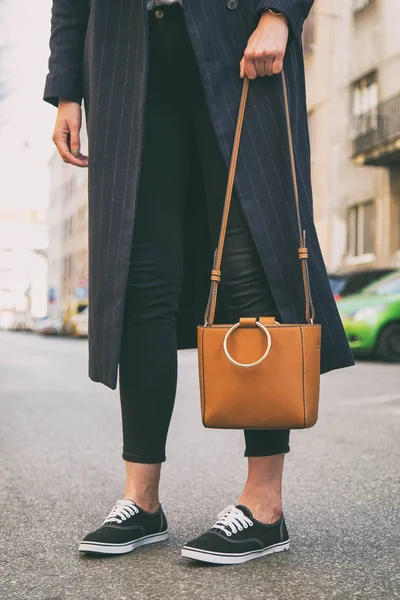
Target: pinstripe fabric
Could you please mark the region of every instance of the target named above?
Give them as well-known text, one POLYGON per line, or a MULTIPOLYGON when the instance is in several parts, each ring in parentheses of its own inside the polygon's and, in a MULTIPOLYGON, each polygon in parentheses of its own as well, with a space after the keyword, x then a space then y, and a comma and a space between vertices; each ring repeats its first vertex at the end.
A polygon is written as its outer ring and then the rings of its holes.
MULTIPOLYGON (((51 50, 44 99, 56 105, 58 96, 80 101, 83 96, 88 116, 89 156, 89 281, 90 306, 89 341, 89 377, 112 388, 116 387, 128 266, 141 161, 148 62, 147 45, 147 0, 92 0, 89 13, 87 0, 53 0, 51 50)), ((199 66, 211 117, 223 157, 228 167, 242 82, 239 76, 239 62, 261 10, 268 6, 287 15, 290 27, 290 40, 285 59, 303 222, 307 234, 310 257, 311 284, 318 322, 322 324, 322 372, 351 365, 353 361, 330 288, 312 217, 312 198, 310 178, 310 149, 308 135, 301 30, 313 0, 238 0, 237 8, 229 9, 224 0, 184 0, 183 7, 185 20, 199 66)), ((264 77, 251 81, 235 182, 235 189, 252 232, 278 306, 285 322, 304 322, 304 293, 297 251, 298 246, 295 207, 292 187, 281 83, 280 77, 264 77)), ((186 325, 194 330, 200 319, 193 311, 185 310, 191 316, 186 325)), ((185 303, 193 301, 186 294, 185 303)))

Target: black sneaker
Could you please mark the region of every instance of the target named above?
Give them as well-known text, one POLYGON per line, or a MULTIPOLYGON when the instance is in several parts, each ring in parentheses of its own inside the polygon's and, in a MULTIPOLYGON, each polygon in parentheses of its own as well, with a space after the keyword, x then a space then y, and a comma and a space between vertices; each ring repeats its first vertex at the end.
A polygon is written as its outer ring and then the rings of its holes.
POLYGON ((156 513, 149 513, 143 510, 131 500, 118 500, 101 527, 85 536, 79 546, 79 551, 92 553, 119 554, 127 553, 140 546, 150 544, 164 540, 168 538, 168 528, 167 521, 161 506, 156 513))
POLYGON ((205 562, 228 565, 243 563, 249 560, 289 549, 289 538, 283 514, 277 522, 271 525, 266 525, 254 519, 249 509, 242 505, 235 506, 230 505, 218 515, 218 519, 211 529, 196 539, 186 544, 182 549, 181 556, 205 562))

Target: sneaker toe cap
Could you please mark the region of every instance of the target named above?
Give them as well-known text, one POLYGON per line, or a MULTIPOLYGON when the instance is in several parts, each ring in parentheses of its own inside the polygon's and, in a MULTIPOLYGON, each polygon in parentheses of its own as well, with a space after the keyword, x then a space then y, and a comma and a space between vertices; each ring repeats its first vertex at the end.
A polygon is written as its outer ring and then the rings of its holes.
POLYGON ((106 528, 100 528, 87 534, 82 540, 83 541, 98 542, 104 542, 108 541, 107 538, 107 532, 106 528))
POLYGON ((140 532, 136 530, 131 531, 122 529, 115 528, 111 528, 104 526, 94 531, 89 533, 83 538, 82 542, 92 542, 103 543, 107 544, 110 543, 114 543, 118 544, 127 542, 140 537, 140 532))
POLYGON ((212 532, 207 532, 202 535, 186 543, 184 547, 188 547, 196 549, 207 549, 213 546, 217 543, 220 545, 227 541, 221 537, 217 536, 212 532))

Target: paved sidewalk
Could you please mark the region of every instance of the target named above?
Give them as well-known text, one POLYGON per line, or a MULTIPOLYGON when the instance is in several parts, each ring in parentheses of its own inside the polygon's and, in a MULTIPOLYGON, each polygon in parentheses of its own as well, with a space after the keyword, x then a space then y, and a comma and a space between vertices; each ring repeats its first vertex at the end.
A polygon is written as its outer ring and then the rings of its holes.
POLYGON ((0 332, 0 491, 1 509, 0 600, 269 600, 394 599, 400 597, 400 366, 368 362, 324 376, 320 420, 314 429, 292 433, 292 451, 287 457, 284 485, 285 511, 292 542, 291 551, 232 567, 205 566, 180 559, 180 545, 210 526, 219 511, 238 497, 246 473, 241 432, 210 431, 202 428, 198 404, 196 360, 195 351, 181 351, 178 397, 170 435, 167 463, 163 469, 162 501, 169 520, 171 541, 116 558, 90 558, 77 554, 78 539, 100 524, 123 490, 124 467, 121 458, 121 429, 118 394, 87 379, 87 342, 0 332))

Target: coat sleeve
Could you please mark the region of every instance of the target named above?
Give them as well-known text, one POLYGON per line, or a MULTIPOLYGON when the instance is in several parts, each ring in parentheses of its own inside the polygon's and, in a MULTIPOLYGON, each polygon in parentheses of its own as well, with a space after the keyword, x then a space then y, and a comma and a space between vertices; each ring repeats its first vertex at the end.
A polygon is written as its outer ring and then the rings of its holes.
POLYGON ((86 32, 90 8, 90 0, 53 0, 51 22, 50 55, 48 65, 49 71, 46 79, 43 99, 53 105, 58 106, 59 97, 81 103, 83 94, 82 87, 83 56, 86 32))
POLYGON ((266 8, 270 8, 277 12, 281 12, 286 16, 289 27, 289 34, 288 45, 296 39, 301 45, 301 36, 304 22, 315 0, 255 0, 256 8, 255 7, 257 20, 266 8))

